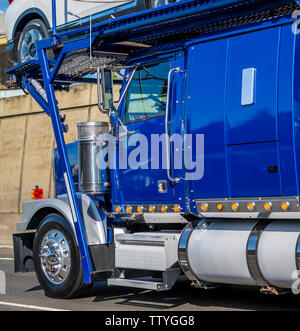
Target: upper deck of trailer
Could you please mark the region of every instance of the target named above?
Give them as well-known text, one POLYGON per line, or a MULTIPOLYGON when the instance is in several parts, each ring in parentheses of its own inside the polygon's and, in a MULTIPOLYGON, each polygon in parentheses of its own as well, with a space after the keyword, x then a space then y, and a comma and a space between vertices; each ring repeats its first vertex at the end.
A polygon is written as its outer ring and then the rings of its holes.
MULTIPOLYGON (((50 60, 49 64, 52 69, 61 61, 55 82, 59 85, 67 85, 76 81, 80 81, 83 76, 95 72, 97 67, 104 63, 112 64, 121 63, 141 52, 149 53, 153 49, 163 50, 180 41, 188 41, 200 38, 211 38, 216 34, 229 33, 238 29, 248 29, 256 25, 271 25, 288 23, 293 21, 292 14, 299 6, 298 2, 293 0, 270 1, 264 0, 250 0, 246 1, 236 0, 185 0, 173 4, 133 14, 99 23, 83 28, 52 36, 47 40, 39 43, 63 51, 63 56, 59 55, 50 60)), ((42 76, 39 60, 21 63, 7 72, 16 76, 17 84, 21 84, 22 78, 27 77, 41 80, 42 76)))

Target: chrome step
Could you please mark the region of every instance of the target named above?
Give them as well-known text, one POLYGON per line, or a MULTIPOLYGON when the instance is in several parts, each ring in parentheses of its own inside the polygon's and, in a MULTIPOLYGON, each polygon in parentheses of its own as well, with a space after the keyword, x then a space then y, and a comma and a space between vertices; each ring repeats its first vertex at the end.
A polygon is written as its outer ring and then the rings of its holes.
POLYGON ((169 290, 169 287, 162 282, 157 282, 138 279, 128 279, 112 278, 107 280, 108 287, 109 286, 115 286, 124 287, 135 288, 159 291, 169 290))
POLYGON ((106 281, 108 286, 113 286, 144 289, 158 291, 166 291, 171 289, 179 277, 181 270, 178 268, 165 271, 163 274, 163 282, 153 281, 153 278, 146 277, 138 279, 115 278, 110 278, 106 281))

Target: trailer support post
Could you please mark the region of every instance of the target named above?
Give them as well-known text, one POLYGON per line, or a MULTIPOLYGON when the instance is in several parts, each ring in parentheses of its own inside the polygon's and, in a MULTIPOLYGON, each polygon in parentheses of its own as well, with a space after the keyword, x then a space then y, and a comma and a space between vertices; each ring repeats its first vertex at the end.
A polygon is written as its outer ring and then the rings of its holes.
POLYGON ((51 73, 47 56, 48 40, 43 41, 45 42, 41 42, 38 48, 38 55, 42 73, 44 83, 44 87, 47 95, 48 106, 45 110, 50 115, 57 145, 58 152, 67 190, 69 202, 73 219, 77 241, 80 253, 83 273, 83 280, 85 284, 91 283, 91 274, 93 271, 90 254, 85 235, 84 225, 81 214, 75 188, 64 138, 63 133, 63 128, 60 121, 59 112, 55 95, 55 92, 53 84, 53 77, 51 73))

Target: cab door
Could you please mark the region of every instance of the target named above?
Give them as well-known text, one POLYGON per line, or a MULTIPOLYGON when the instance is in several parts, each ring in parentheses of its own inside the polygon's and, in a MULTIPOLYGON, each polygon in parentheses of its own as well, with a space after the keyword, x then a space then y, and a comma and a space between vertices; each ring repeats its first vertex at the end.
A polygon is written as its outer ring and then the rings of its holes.
MULTIPOLYGON (((118 204, 131 203, 137 203, 174 202, 178 197, 182 189, 182 183, 176 184, 169 180, 167 173, 166 133, 171 134, 177 133, 177 138, 182 135, 182 104, 181 100, 182 94, 182 82, 183 76, 180 72, 176 72, 172 69, 182 65, 181 61, 173 57, 163 57, 140 64, 136 71, 130 84, 119 114, 120 118, 124 123, 128 131, 128 135, 123 140, 118 138, 118 149, 120 153, 116 155, 118 169, 113 174, 112 182, 117 189, 113 191, 113 201, 118 204), (168 124, 166 130, 166 111, 167 105, 169 109, 168 124)), ((170 175, 176 177, 182 177, 182 169, 174 169, 174 158, 177 153, 182 153, 182 146, 178 143, 176 149, 171 142, 169 156, 170 175)), ((119 124, 118 131, 124 133, 124 129, 119 124)))
POLYGON ((281 30, 280 26, 268 29, 247 33, 229 38, 230 48, 228 67, 227 114, 227 126, 228 158, 230 165, 231 193, 232 197, 259 196, 278 196, 282 195, 278 131, 278 88, 281 30))

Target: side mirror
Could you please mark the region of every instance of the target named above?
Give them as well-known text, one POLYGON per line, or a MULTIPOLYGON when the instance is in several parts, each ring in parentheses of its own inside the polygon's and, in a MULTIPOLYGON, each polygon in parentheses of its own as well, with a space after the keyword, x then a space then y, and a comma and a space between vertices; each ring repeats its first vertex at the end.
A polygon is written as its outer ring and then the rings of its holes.
POLYGON ((114 103, 113 88, 113 75, 111 70, 103 66, 97 68, 97 74, 98 96, 98 106, 101 112, 108 114, 110 110, 114 109, 113 108, 114 103))

